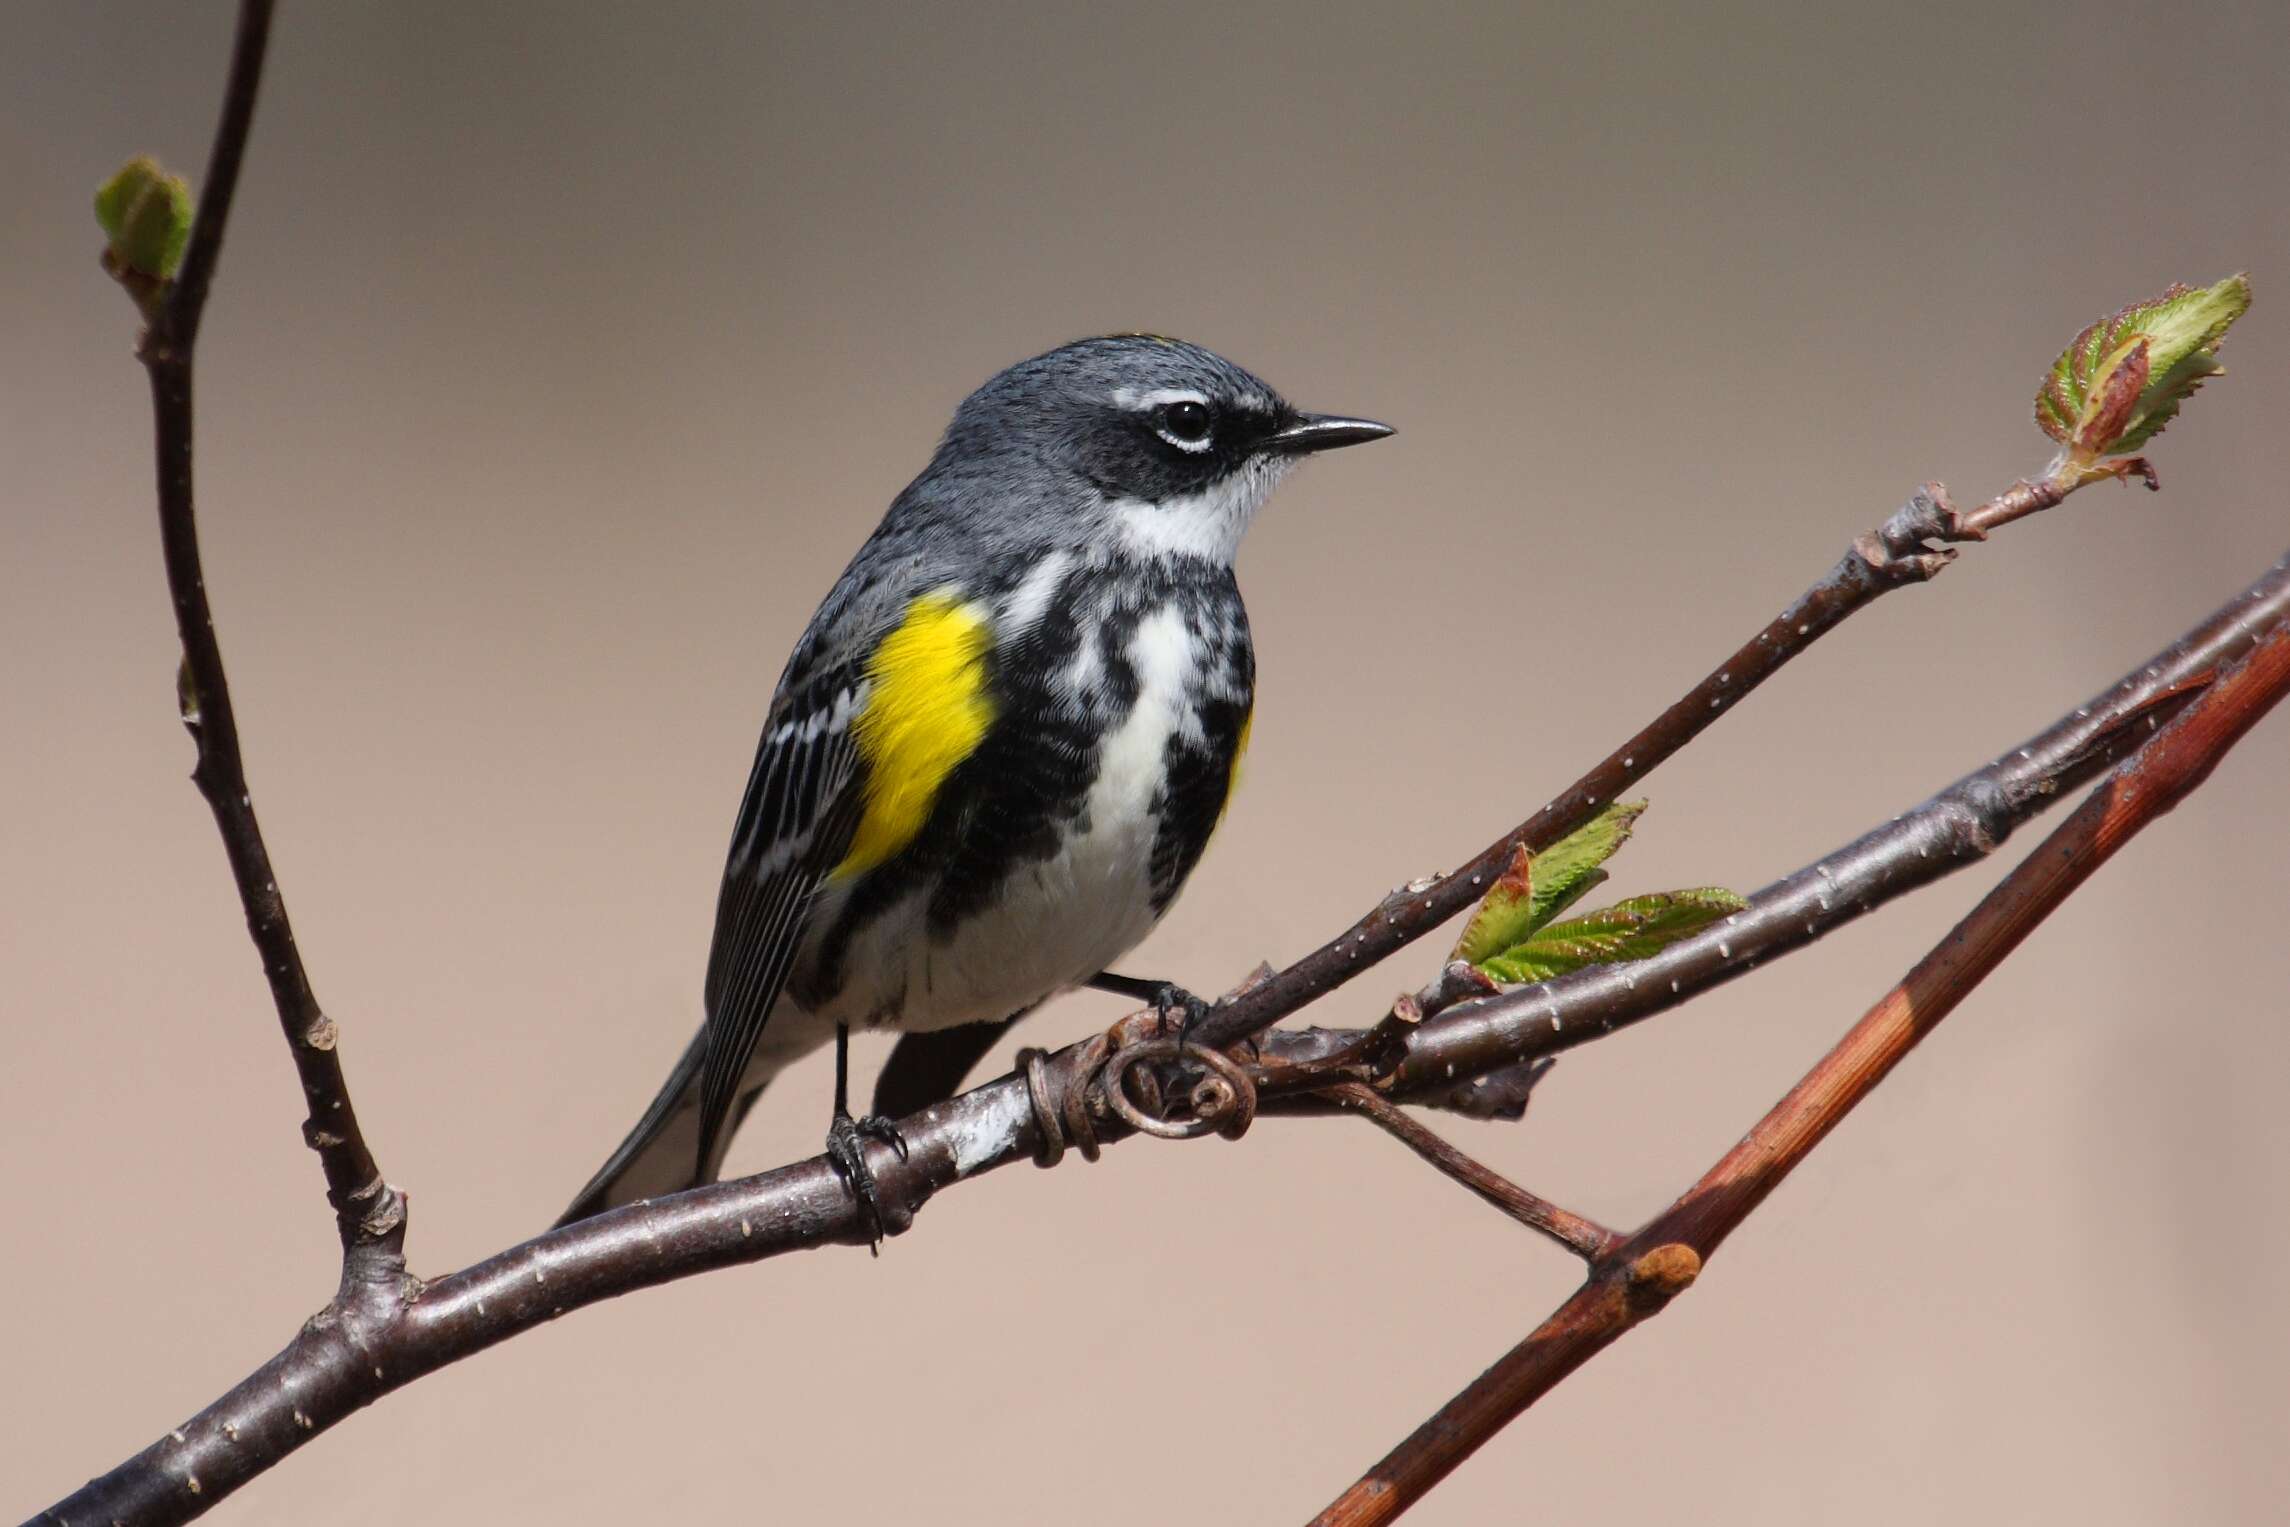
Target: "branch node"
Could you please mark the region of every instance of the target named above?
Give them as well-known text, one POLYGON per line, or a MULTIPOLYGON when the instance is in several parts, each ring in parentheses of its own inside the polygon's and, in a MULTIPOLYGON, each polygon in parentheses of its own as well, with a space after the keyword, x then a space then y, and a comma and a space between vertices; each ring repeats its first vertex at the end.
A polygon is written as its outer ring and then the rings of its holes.
POLYGON ((1956 551, 1928 544, 1936 540, 1985 539, 1982 532, 1965 533, 1963 519, 1950 500, 1944 486, 1936 481, 1922 484, 1898 510, 1873 531, 1863 534, 1852 543, 1852 552, 1881 584, 1893 586, 1930 580, 1956 558, 1956 551))
POLYGON ((1459 1002, 1495 993, 1499 988, 1497 983, 1468 961, 1458 959, 1449 961, 1435 978, 1414 996, 1421 1017, 1432 1016, 1459 1002))
POLYGON ((196 743, 202 736, 203 713, 196 680, 187 654, 179 660, 177 679, 178 717, 196 743))
POLYGON ((1366 1081, 1380 1084, 1394 1075, 1407 1058, 1409 1037, 1424 1020, 1425 1010, 1419 997, 1403 993, 1396 997, 1387 1013, 1368 1031, 1349 1060, 1364 1069, 1366 1081))
POLYGON ((1344 1108, 1355 1111, 1409 1147, 1419 1158, 1514 1220, 1570 1249, 1595 1269, 1624 1239, 1609 1229, 1535 1195, 1455 1147, 1369 1087, 1354 1081, 1328 1088, 1324 1094, 1344 1108))
POLYGON ((404 1225, 407 1215, 405 1196, 378 1178, 371 1192, 376 1201, 359 1222, 359 1231, 362 1239, 378 1242, 387 1238, 404 1225))
POLYGON ((1702 1259, 1694 1249, 1682 1243, 1672 1242, 1657 1246, 1640 1256, 1630 1267, 1625 1284, 1625 1296, 1633 1317, 1642 1319, 1659 1312, 1669 1301, 1692 1285, 1701 1273, 1702 1259))

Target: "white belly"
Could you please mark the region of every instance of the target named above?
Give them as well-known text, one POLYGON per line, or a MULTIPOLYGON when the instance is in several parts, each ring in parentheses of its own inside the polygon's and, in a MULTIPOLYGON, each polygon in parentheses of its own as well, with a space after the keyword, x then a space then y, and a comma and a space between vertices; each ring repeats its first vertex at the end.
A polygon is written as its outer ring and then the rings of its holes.
POLYGON ((1156 831, 1155 798, 1162 785, 1167 748, 1174 737, 1199 734, 1200 720, 1190 701, 1197 652, 1178 609, 1165 607, 1138 622, 1128 652, 1138 683, 1138 700, 1104 741, 1084 814, 1057 854, 1018 866, 993 902, 966 921, 949 939, 934 938, 924 924, 928 890, 920 890, 859 930, 847 951, 845 987, 819 1016, 857 1024, 883 1023, 917 1031, 1002 1019, 1116 963, 1155 926, 1150 869, 1156 831))

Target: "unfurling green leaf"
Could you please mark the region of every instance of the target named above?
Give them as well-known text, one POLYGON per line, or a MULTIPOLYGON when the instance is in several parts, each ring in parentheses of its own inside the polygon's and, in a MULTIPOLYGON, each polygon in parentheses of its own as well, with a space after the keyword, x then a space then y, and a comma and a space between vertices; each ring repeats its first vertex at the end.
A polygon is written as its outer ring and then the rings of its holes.
POLYGON ((155 280, 171 280, 180 264, 193 220, 193 202, 184 179, 166 173, 153 158, 138 155, 99 188, 95 198, 95 213, 108 241, 108 261, 115 274, 129 273, 155 280))
POLYGON ((1590 822, 1534 858, 1533 928, 1539 928, 1606 877, 1599 867, 1622 847, 1649 803, 1642 801, 1613 803, 1590 822))
POLYGON ((2151 342, 2142 335, 2125 345, 2100 368, 2098 385, 2091 390, 2070 443, 2078 454, 2093 461, 2108 451, 2111 444, 2126 433, 2151 374, 2151 342))
POLYGON ((1531 933, 1527 915, 1531 901, 1533 856, 1522 846, 1513 849, 1510 863, 1472 913, 1449 956, 1450 961, 1461 960, 1474 964, 1531 933))
POLYGON ((1732 892, 1715 887, 1639 895, 1579 918, 1545 926, 1517 946, 1478 962, 1478 968, 1501 984, 1523 984, 1549 979, 1594 964, 1617 963, 1643 959, 1747 906, 1746 900, 1732 892))
POLYGON ((2164 428, 2205 378, 2220 371, 2216 353, 2226 331, 2251 305, 2248 277, 2239 273, 2200 290, 2176 284, 2151 301, 2132 305, 2086 328, 2057 359, 2036 398, 2037 425, 2083 463, 2136 450, 2164 428))
POLYGON ((1537 856, 1520 848, 1465 927, 1449 959, 1477 963, 1521 943, 1607 877, 1599 866, 1624 844, 1647 802, 1612 804, 1594 820, 1537 856))

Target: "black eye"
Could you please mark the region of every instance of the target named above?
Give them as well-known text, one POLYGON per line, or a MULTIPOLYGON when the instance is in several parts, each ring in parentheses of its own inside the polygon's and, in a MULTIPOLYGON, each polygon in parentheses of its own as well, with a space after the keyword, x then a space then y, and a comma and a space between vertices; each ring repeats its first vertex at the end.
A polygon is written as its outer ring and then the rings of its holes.
POLYGON ((1212 418, 1209 408, 1200 401, 1184 400, 1165 404, 1159 411, 1160 431, 1177 442, 1194 443, 1205 441, 1210 434, 1212 418))

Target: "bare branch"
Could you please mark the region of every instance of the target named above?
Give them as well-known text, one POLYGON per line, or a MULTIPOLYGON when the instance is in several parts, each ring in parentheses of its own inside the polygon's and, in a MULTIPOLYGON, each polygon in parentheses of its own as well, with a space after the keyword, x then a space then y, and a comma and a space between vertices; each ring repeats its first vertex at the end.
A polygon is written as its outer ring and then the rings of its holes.
POLYGON ((1577 1293, 1314 1519, 1314 1527, 1366 1527, 1391 1521, 1548 1390, 1690 1284, 1727 1236, 1858 1103, 2055 909, 2125 843, 2199 786, 2226 753, 2290 690, 2290 632, 2279 627, 2105 781, 1870 1010, 1753 1130, 1675 1203, 1601 1263, 1577 1293))
POLYGON ((1752 895, 1747 908, 1643 961, 1596 967, 1460 1005, 1417 1026, 1408 1041, 1408 1058, 1380 1087, 1394 1097, 1568 1050, 1661 1011, 1870 913, 1878 906, 1993 853, 2018 826, 2134 748, 2206 684, 2212 671, 2240 656, 2290 615, 2290 555, 2177 643, 2035 737, 1843 848, 1752 895))
MULTIPOLYGON (((1337 937, 1212 1014, 1197 1027, 1204 1044, 1228 1047, 1305 1006, 1475 904, 1521 846, 1538 853, 1564 838, 1731 710, 1766 679, 1857 612, 1895 588, 1928 581, 1954 560, 1956 552, 1930 543, 1985 540, 1988 529, 2056 504, 2080 487, 2121 475, 2111 469, 2063 478, 2053 473, 2039 486, 2023 482, 1969 513, 1956 510, 1940 483, 1927 483, 1879 527, 1857 538, 1836 565, 1691 690, 1540 810, 1458 869, 1396 890, 1337 937)), ((2152 469, 2136 459, 2111 465, 2155 485, 2152 469)))
MULTIPOLYGON (((1268 1029, 1255 1042, 1264 1064, 1256 1075, 1260 1115, 1328 1115, 1344 1111, 1323 1091, 1290 1091, 1306 1075, 1319 1075, 1321 1088, 1346 1080, 1363 1080, 1375 1068, 1356 1064, 1358 1048, 1372 1030, 1307 1027, 1268 1029), (1310 1073, 1276 1068, 1311 1066, 1310 1073)), ((1524 1116, 1535 1086, 1546 1076, 1556 1060, 1543 1059, 1442 1083, 1435 1087, 1412 1087, 1404 1100, 1413 1107, 1435 1109, 1474 1119, 1516 1121, 1524 1116)))
MULTIPOLYGON (((1649 961, 1499 993, 1467 965, 1451 965, 1365 1031, 1268 1032, 1269 1026, 1467 908, 1517 848, 1546 849, 1664 761, 1820 637, 1891 589, 1931 579, 1956 556, 1941 543, 1976 540, 2097 480, 2155 480, 2144 460, 2076 463, 2065 456, 2041 482, 2023 482, 1965 515, 1928 484, 1721 666, 1563 794, 1462 868, 1397 892, 1330 944, 1238 992, 1200 1027, 1207 1049, 1133 1019, 1053 1055, 1026 1051, 1020 1072, 903 1120, 907 1154, 876 1167, 885 1228, 901 1232, 938 1190, 1022 1159, 1054 1164, 1070 1139, 1087 1156, 1131 1133, 1240 1135, 1258 1109, 1358 1111, 1473 1193, 1585 1258, 1591 1274, 1578 1295, 1330 1509, 1329 1521, 1388 1521, 1562 1377, 1690 1284, 1724 1237, 1913 1045, 2123 841, 2182 797, 2290 685, 2290 559, 2153 664, 2017 751, 1756 898, 1738 917, 1649 961), (1628 1238, 1537 1197, 1455 1148, 1396 1106, 1404 1101, 1515 1119, 1556 1052, 1667 1008, 1988 853, 2053 799, 2141 746, 2147 745, 1871 1012, 1754 1132, 1661 1217, 1628 1238), (2213 671, 2270 631, 2257 655, 2214 684, 2213 671)), ((310 1110, 304 1138, 320 1156, 344 1254, 341 1290, 274 1358, 197 1416, 40 1519, 133 1523, 189 1521, 341 1419, 417 1378, 579 1307, 696 1273, 832 1243, 868 1244, 876 1233, 822 1158, 594 1217, 427 1284, 404 1270, 405 1207, 362 1136, 339 1059, 336 1030, 312 992, 254 809, 201 562, 193 495, 193 357, 255 108, 271 17, 271 0, 243 0, 221 118, 179 277, 115 267, 148 319, 139 354, 151 378, 162 550, 183 648, 181 712, 198 750, 193 778, 212 811, 310 1110)))
MULTIPOLYGON (((588 1304, 710 1270, 832 1243, 866 1245, 872 1236, 821 1156, 763 1174, 621 1208, 549 1233, 433 1283, 406 1282, 402 1309, 332 1306, 258 1372, 172 1433, 53 1509, 61 1520, 142 1523, 187 1521, 332 1423, 426 1373, 588 1304)), ((1098 1035, 1041 1059, 1040 1077, 1005 1077, 900 1121, 910 1152, 904 1162, 884 1153, 874 1163, 888 1227, 902 1231, 937 1191, 992 1170, 1044 1156, 1067 1099, 1090 1100, 1105 1067, 1147 1030, 1126 1019, 1109 1035, 1098 1035)), ((2127 734, 2157 714, 2158 696, 2184 694, 2190 681, 2240 654, 2290 613, 2290 558, 2116 688, 2036 740, 2049 750, 2030 784, 1983 818, 1985 831, 1999 835, 2056 800, 2060 780, 2086 778, 2124 751, 2127 734)), ((1445 1076, 1448 1056, 1493 1055, 1482 1071, 1516 1065, 1508 1012, 1492 1000, 1458 1005, 1405 1035, 1410 1056, 1380 1090, 1400 1093, 1419 1086, 1455 1100, 1463 1070, 1445 1076)), ((1611 1256, 1595 1286, 1633 1312, 1649 1310, 1690 1275, 1680 1257, 1632 1238, 1638 1254, 1616 1286, 1611 1256)), ((1255 1085, 1271 1090, 1300 1062, 1362 1048, 1360 1035, 1307 1031, 1267 1035, 1255 1085)), ((1098 1095, 1089 1111, 1096 1144, 1112 1143, 1131 1132, 1098 1095)), ((1979 856, 1973 854, 1884 885, 1887 896, 1979 856)), ((1916 864, 1922 837, 1897 840, 1881 856, 1916 864)), ((1318 1088, 1346 1080, 1319 1067, 1309 1079, 1318 1088)), ((1685 1000, 1666 991, 1648 1011, 1685 1000)), ((1587 1306, 1568 1318, 1589 1321, 1597 1311, 1587 1306)))
POLYGON ((1561 1244, 1594 1266, 1621 1243, 1623 1236, 1528 1191, 1466 1154, 1365 1085, 1349 1081, 1328 1089, 1328 1095, 1344 1110, 1357 1112, 1403 1142, 1422 1159, 1510 1217, 1561 1244))
POLYGON ((206 589, 197 534, 193 487, 193 357, 255 106, 271 18, 270 0, 245 0, 240 15, 223 109, 183 264, 150 323, 139 352, 149 376, 155 421, 158 505, 164 561, 183 650, 179 687, 182 717, 198 748, 192 778, 212 810, 309 1109, 304 1139, 319 1154, 345 1255, 344 1290, 389 1280, 402 1271, 403 1200, 385 1181, 361 1131, 339 1061, 336 1025, 320 1008, 302 961, 246 781, 234 708, 206 589))

